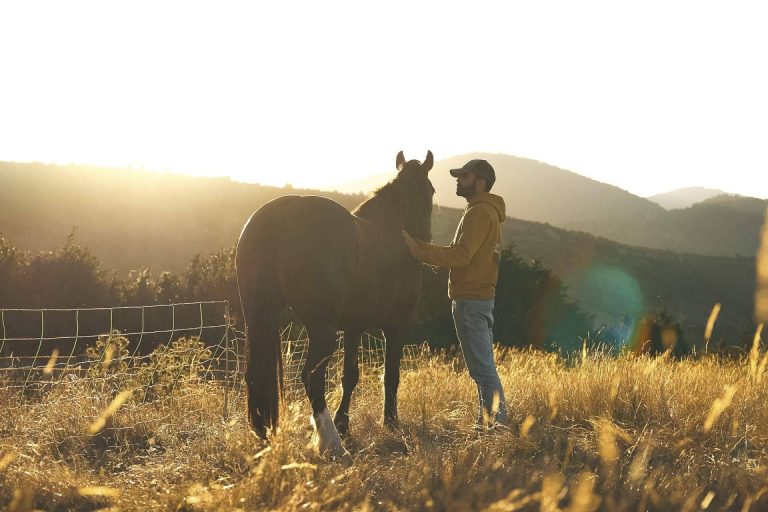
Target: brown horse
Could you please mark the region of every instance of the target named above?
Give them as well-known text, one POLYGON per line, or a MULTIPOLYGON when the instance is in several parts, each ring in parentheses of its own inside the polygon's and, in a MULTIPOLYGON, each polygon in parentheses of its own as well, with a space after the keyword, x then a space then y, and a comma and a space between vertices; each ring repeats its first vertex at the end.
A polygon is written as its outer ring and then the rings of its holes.
POLYGON ((380 328, 386 338, 384 423, 389 426, 397 426, 397 393, 402 350, 415 320, 415 310, 421 284, 419 263, 411 256, 402 238, 402 229, 417 239, 430 240, 433 187, 427 176, 433 164, 433 155, 429 151, 423 164, 416 160, 405 161, 402 150, 396 157, 397 176, 351 213, 334 201, 316 196, 284 196, 267 203, 254 213, 244 226, 237 246, 236 269, 247 336, 246 380, 248 392, 247 401, 249 420, 256 433, 265 439, 268 429, 278 426, 280 398, 282 394, 282 369, 278 317, 284 307, 289 307, 304 321, 309 337, 308 355, 302 373, 302 379, 312 407, 317 451, 332 456, 345 455, 338 432, 348 433, 350 397, 359 379, 357 359, 360 336, 366 328, 380 328), (325 396, 325 375, 328 362, 337 347, 336 332, 344 330, 344 359, 343 396, 333 422, 328 413, 325 396))

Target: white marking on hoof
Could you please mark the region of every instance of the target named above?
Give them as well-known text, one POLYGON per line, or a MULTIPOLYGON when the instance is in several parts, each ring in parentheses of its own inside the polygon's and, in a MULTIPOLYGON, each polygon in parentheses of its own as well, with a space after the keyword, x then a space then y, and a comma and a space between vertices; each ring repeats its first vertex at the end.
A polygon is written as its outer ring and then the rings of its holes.
POLYGON ((311 417, 311 422, 314 428, 313 442, 316 452, 321 455, 336 459, 336 458, 344 460, 351 456, 342 445, 340 437, 327 408, 320 413, 311 417))

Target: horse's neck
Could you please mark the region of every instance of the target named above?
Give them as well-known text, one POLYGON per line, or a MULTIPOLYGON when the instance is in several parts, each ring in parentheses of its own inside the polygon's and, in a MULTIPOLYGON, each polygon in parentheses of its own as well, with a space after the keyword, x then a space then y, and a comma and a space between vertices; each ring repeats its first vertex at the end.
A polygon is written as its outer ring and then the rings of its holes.
POLYGON ((365 255, 365 259, 387 265, 399 262, 411 255, 408 252, 401 233, 403 228, 399 212, 392 211, 388 204, 376 201, 379 197, 373 197, 354 211, 358 235, 358 246, 361 253, 365 255))
POLYGON ((366 246, 378 246, 394 244, 402 240, 401 228, 394 223, 387 223, 372 219, 368 217, 359 215, 356 212, 354 215, 357 227, 358 235, 366 246))
POLYGON ((413 259, 404 241, 400 229, 391 225, 387 225, 355 215, 355 220, 357 235, 357 246, 362 268, 372 271, 377 268, 381 270, 397 267, 413 259))
POLYGON ((377 224, 386 231, 398 232, 403 229, 401 212, 397 210, 398 201, 391 201, 395 197, 385 195, 385 192, 382 193, 369 199, 356 208, 353 213, 358 217, 372 223, 377 224))

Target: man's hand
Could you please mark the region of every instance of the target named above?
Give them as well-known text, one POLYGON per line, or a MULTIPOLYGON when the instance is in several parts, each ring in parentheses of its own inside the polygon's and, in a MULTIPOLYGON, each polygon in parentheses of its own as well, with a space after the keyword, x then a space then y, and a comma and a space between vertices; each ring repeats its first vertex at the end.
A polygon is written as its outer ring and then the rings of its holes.
POLYGON ((417 259, 419 259, 418 256, 421 250, 417 242, 404 230, 402 230, 403 237, 405 242, 409 249, 412 255, 417 259))

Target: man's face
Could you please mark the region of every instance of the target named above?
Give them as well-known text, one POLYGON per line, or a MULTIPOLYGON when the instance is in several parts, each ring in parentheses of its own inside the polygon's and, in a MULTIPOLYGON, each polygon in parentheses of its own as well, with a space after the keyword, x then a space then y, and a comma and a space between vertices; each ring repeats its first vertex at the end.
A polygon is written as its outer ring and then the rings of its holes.
POLYGON ((467 173, 461 175, 457 177, 457 186, 456 195, 462 197, 469 199, 475 192, 475 184, 477 179, 474 173, 467 173))

